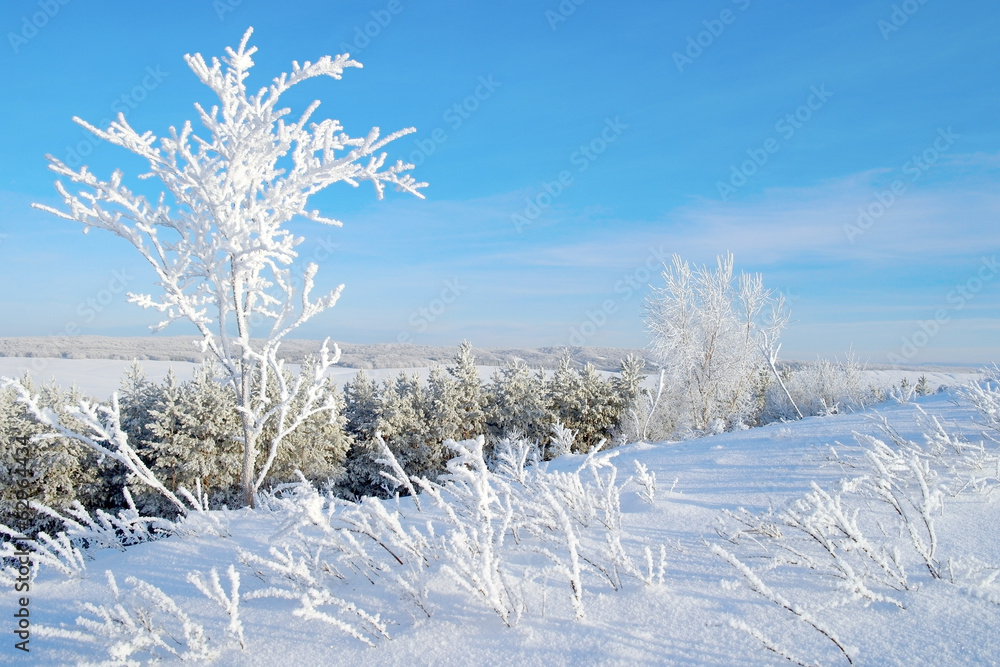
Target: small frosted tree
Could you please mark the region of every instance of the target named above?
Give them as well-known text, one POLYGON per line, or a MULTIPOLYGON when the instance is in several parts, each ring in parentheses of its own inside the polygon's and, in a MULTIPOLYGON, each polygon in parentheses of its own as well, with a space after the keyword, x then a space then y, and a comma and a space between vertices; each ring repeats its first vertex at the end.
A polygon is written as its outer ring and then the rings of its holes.
POLYGON ((375 436, 378 430, 379 406, 381 399, 379 387, 368 375, 365 371, 361 369, 352 381, 346 382, 343 388, 345 404, 344 412, 346 433, 351 445, 346 455, 345 470, 340 483, 344 495, 359 497, 367 495, 377 495, 384 490, 386 479, 381 473, 384 468, 377 462, 381 455, 375 436))
MULTIPOLYGON (((37 529, 52 529, 50 517, 25 508, 25 496, 61 511, 70 507, 77 501, 89 508, 106 506, 114 491, 120 491, 110 462, 102 462, 97 454, 73 439, 62 437, 47 437, 46 429, 33 418, 27 406, 18 400, 18 393, 13 387, 0 387, 0 523, 32 533, 37 529)), ((65 391, 52 382, 37 387, 26 373, 19 383, 38 396, 38 404, 48 408, 80 397, 76 389, 65 391)))
POLYGON ((394 380, 386 380, 380 392, 378 430, 392 452, 409 475, 436 477, 437 473, 443 469, 448 452, 441 442, 434 442, 426 410, 428 403, 427 392, 416 375, 401 372, 394 380))
MULTIPOLYGON (((202 351, 220 364, 226 383, 235 394, 240 418, 241 468, 239 477, 244 502, 251 506, 286 437, 313 416, 335 410, 327 370, 339 357, 339 348, 329 351, 326 342, 310 370, 289 381, 277 356, 281 341, 296 328, 335 304, 343 286, 317 298, 311 295, 318 266, 308 263, 299 288, 290 267, 302 238, 291 233, 286 224, 298 217, 324 224, 342 224, 307 207, 309 198, 332 184, 371 182, 380 200, 387 184, 417 196, 424 185, 405 172, 414 167, 401 161, 388 165, 382 148, 392 140, 414 131, 412 127, 381 137, 377 127, 362 137, 350 138, 336 119, 311 120, 320 102, 313 102, 296 121, 285 119, 291 111, 278 105, 282 95, 302 80, 325 76, 340 80, 344 69, 362 66, 345 54, 298 64, 255 93, 249 93, 246 82, 256 48, 248 48, 249 29, 236 49, 227 48, 227 57, 206 62, 200 54, 184 56, 193 73, 218 96, 219 104, 208 109, 195 105, 208 137, 197 136, 189 121, 160 139, 133 129, 122 114, 104 131, 78 118, 73 120, 99 137, 148 161, 150 171, 139 178, 157 178, 165 188, 154 203, 125 187, 120 169, 103 181, 85 167, 75 170, 49 154, 50 170, 83 189, 73 194, 58 180, 55 186, 68 209, 35 206, 88 228, 102 228, 130 242, 155 271, 161 295, 129 294, 129 301, 164 314, 153 330, 160 330, 177 320, 186 320, 198 329, 202 351), (264 339, 251 339, 251 324, 264 326, 264 339), (269 396, 272 382, 278 389, 269 396)), ((112 407, 97 411, 92 405, 79 407, 95 437, 83 440, 125 463, 138 465, 120 428, 113 426, 118 417, 117 400, 112 407)), ((55 415, 38 415, 56 428, 55 415)))
POLYGON ((647 325, 652 334, 652 353, 664 368, 675 398, 679 401, 690 427, 702 431, 738 423, 752 416, 755 395, 761 390, 762 369, 775 366, 778 334, 787 322, 781 299, 765 288, 760 274, 743 274, 735 278, 733 255, 718 256, 714 270, 704 266, 694 268, 676 255, 663 272, 664 287, 654 289, 647 302, 647 325))
POLYGON ((462 415, 460 407, 459 385, 454 377, 438 365, 433 365, 429 371, 423 409, 429 443, 436 446, 450 439, 458 439, 462 426, 462 415))
POLYGON ((532 372, 523 360, 517 359, 494 371, 487 389, 487 425, 493 444, 509 436, 523 437, 534 443, 543 443, 548 440, 554 419, 548 408, 546 398, 546 383, 543 371, 532 372))
POLYGON ((457 381, 458 407, 461 423, 459 435, 455 440, 469 440, 486 433, 486 419, 485 408, 486 400, 470 342, 463 341, 454 359, 454 365, 448 367, 448 372, 457 381))
MULTIPOLYGON (((181 383, 171 371, 162 385, 157 386, 157 395, 149 413, 149 437, 139 451, 149 463, 151 469, 166 486, 176 493, 182 487, 192 491, 198 489, 214 501, 226 502, 238 480, 240 451, 233 439, 240 425, 231 390, 217 381, 219 367, 205 362, 190 381, 181 383)), ((159 499, 145 499, 141 493, 136 501, 149 512, 160 513, 166 509, 158 506, 159 499)))

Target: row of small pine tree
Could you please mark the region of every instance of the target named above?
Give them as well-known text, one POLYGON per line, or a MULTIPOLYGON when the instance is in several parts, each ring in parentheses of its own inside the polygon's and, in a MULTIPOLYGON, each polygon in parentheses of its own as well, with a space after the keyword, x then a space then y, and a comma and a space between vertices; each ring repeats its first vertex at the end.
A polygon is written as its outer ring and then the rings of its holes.
POLYGON ((408 474, 433 478, 443 471, 451 454, 444 445, 446 439, 461 440, 485 435, 488 448, 505 437, 522 436, 538 444, 542 458, 550 458, 566 451, 587 452, 603 440, 610 443, 620 435, 622 423, 641 391, 643 363, 631 357, 623 360, 620 374, 605 378, 589 363, 582 370, 573 368, 569 358, 564 358, 552 374, 530 370, 523 361, 514 361, 497 370, 486 384, 481 380, 470 345, 464 342, 450 367, 432 367, 426 385, 405 371, 395 378, 378 384, 362 371, 344 387, 346 433, 352 444, 338 485, 345 496, 379 495, 385 486, 376 434, 380 435, 408 474))
MULTIPOLYGON (((334 388, 336 411, 311 418, 284 441, 271 472, 271 484, 292 481, 299 471, 313 482, 349 498, 386 493, 378 437, 382 438, 408 473, 434 478, 444 470, 450 453, 443 442, 485 435, 490 446, 507 436, 522 435, 537 443, 542 457, 550 458, 566 451, 585 452, 603 440, 610 442, 621 436, 621 424, 640 393, 643 363, 630 357, 622 362, 622 372, 605 378, 590 365, 577 370, 566 357, 554 372, 532 371, 520 360, 497 370, 487 383, 482 381, 469 343, 463 343, 451 366, 432 368, 425 384, 408 372, 379 384, 362 371, 340 391, 334 388)), ((161 384, 147 379, 136 362, 124 377, 119 397, 123 428, 148 467, 174 492, 181 487, 207 495, 212 506, 237 506, 241 449, 238 439, 240 424, 233 392, 220 382, 216 367, 204 364, 189 381, 181 382, 171 372, 161 384)), ((118 463, 104 460, 80 442, 60 437, 34 442, 32 438, 47 431, 17 402, 13 390, 0 391, 0 523, 10 524, 16 511, 15 477, 29 473, 28 496, 58 510, 79 502, 89 510, 116 508, 121 502, 123 485, 128 484, 142 512, 152 515, 169 515, 173 510, 162 498, 129 479, 118 463), (26 461, 15 462, 15 453, 29 453, 26 461)), ((79 393, 50 384, 30 390, 41 395, 41 404, 53 409, 78 402, 79 393)))

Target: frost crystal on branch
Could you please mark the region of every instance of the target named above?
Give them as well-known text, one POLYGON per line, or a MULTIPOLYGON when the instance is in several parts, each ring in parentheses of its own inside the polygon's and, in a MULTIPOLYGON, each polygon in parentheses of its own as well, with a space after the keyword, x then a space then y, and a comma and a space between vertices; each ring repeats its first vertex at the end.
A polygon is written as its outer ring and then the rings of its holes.
POLYGON ((242 429, 243 458, 240 477, 245 503, 252 504, 286 436, 315 414, 331 412, 334 404, 325 371, 340 357, 338 347, 330 354, 325 343, 310 371, 290 380, 276 354, 284 336, 337 302, 342 286, 322 296, 312 296, 317 265, 309 262, 299 287, 293 279, 291 265, 302 240, 285 226, 297 217, 335 226, 342 223, 308 207, 309 197, 340 181, 355 187, 368 180, 381 200, 386 184, 419 197, 422 186, 408 172, 414 165, 388 162, 383 148, 394 139, 414 131, 412 127, 383 136, 376 127, 362 137, 350 137, 337 120, 311 121, 320 104, 315 100, 297 119, 289 118, 290 109, 279 106, 280 97, 297 83, 319 76, 340 79, 345 69, 362 66, 345 55, 324 56, 315 62, 292 63, 292 69, 252 94, 246 86, 256 47, 248 47, 250 28, 236 49, 226 48, 226 57, 208 62, 199 54, 184 56, 193 73, 218 96, 219 103, 208 109, 194 104, 207 137, 197 135, 189 120, 163 137, 133 129, 122 114, 103 131, 78 118, 73 120, 99 137, 148 161, 149 171, 138 178, 159 180, 165 188, 154 203, 125 186, 120 169, 103 181, 83 166, 75 170, 49 154, 50 169, 81 189, 73 194, 61 180, 55 183, 67 210, 35 204, 37 208, 90 227, 102 228, 129 241, 153 268, 162 294, 129 294, 130 302, 162 313, 157 332, 176 320, 188 320, 199 330, 201 348, 221 364, 226 383, 236 394, 242 429), (251 328, 265 327, 265 340, 251 340, 251 328))

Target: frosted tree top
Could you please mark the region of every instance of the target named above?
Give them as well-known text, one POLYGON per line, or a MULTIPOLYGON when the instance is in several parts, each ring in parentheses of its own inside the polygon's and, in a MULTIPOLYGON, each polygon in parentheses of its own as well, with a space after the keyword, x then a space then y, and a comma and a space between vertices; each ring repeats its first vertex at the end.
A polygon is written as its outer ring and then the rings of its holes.
MULTIPOLYGON (((123 172, 117 169, 105 182, 83 167, 76 171, 49 154, 50 169, 85 189, 73 195, 60 180, 55 185, 68 210, 39 205, 35 207, 91 227, 103 228, 130 241, 156 269, 165 296, 131 295, 133 302, 168 313, 167 318, 154 327, 157 331, 176 319, 187 319, 202 327, 210 322, 203 306, 214 301, 223 321, 233 308, 219 293, 238 291, 249 297, 244 314, 268 317, 274 324, 273 335, 302 318, 288 316, 293 293, 288 266, 296 256, 294 248, 303 241, 284 226, 297 215, 324 224, 342 224, 307 206, 310 197, 338 181, 355 186, 369 180, 381 200, 387 183, 421 198, 420 188, 427 186, 407 173, 415 166, 399 160, 389 165, 383 148, 392 140, 416 131, 409 127, 382 137, 376 126, 363 137, 350 137, 335 118, 311 122, 320 102, 311 103, 296 121, 286 120, 292 110, 279 106, 280 97, 293 86, 312 77, 328 76, 339 80, 346 68, 362 66, 345 54, 304 63, 292 62, 291 72, 282 73, 252 95, 247 90, 247 79, 257 48, 247 46, 253 30, 248 28, 237 48, 226 47, 226 56, 207 62, 200 53, 184 57, 195 75, 216 94, 220 102, 209 109, 194 104, 208 137, 196 135, 190 120, 159 138, 151 132, 137 133, 122 114, 104 131, 75 116, 74 121, 108 142, 125 148, 149 162, 149 171, 138 177, 159 179, 165 188, 155 204, 123 185, 123 172)), ((299 310, 315 314, 335 301, 334 293, 310 305, 308 295, 317 268, 311 264, 305 271, 299 310)))

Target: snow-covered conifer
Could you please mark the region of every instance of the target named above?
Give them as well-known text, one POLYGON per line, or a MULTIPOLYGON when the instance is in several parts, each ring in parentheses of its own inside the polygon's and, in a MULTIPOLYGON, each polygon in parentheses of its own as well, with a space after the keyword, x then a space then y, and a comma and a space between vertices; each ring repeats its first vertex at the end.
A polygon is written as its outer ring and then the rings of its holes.
POLYGON ((554 420, 546 404, 545 379, 542 372, 532 373, 522 359, 508 363, 494 373, 487 389, 488 400, 487 419, 491 438, 496 442, 509 435, 518 434, 535 443, 543 443, 547 441, 551 427, 554 420))
POLYGON ((472 439, 479 435, 485 435, 486 429, 485 397, 478 370, 475 365, 475 358, 472 352, 472 345, 467 341, 463 341, 454 359, 454 365, 449 367, 448 371, 457 382, 458 403, 457 407, 460 417, 460 429, 458 435, 453 437, 457 440, 472 439))
POLYGON ((575 433, 573 452, 587 452, 602 440, 610 441, 621 420, 624 410, 624 399, 617 394, 614 383, 603 378, 592 364, 586 364, 582 372, 574 369, 570 357, 564 356, 547 384, 548 408, 553 417, 575 433))
POLYGON ((357 440, 368 440, 373 439, 377 429, 377 424, 379 400, 379 391, 377 385, 364 370, 360 370, 352 380, 344 384, 343 391, 345 402, 344 414, 346 421, 346 431, 357 440))
POLYGON ((579 430, 583 421, 586 400, 583 392, 582 379, 578 371, 572 367, 572 361, 567 353, 560 360, 557 367, 547 383, 546 389, 547 407, 555 419, 564 426, 575 431, 579 430))
POLYGON ((142 443, 151 439, 152 434, 148 427, 151 421, 150 411, 155 403, 161 386, 147 378, 144 369, 137 359, 133 359, 121 381, 119 392, 122 420, 121 426, 128 436, 131 442, 142 443))
POLYGON ((417 376, 403 372, 394 380, 386 381, 382 389, 379 408, 378 429, 394 455, 409 475, 436 477, 444 468, 444 463, 450 457, 442 442, 434 442, 428 427, 426 388, 422 387, 417 376))
POLYGON ((601 376, 592 363, 586 363, 580 377, 582 401, 582 418, 578 428, 578 452, 588 452, 602 441, 610 442, 619 426, 624 414, 624 406, 623 397, 616 394, 614 382, 601 376))
MULTIPOLYGON (((114 495, 115 467, 112 461, 101 461, 98 455, 71 438, 57 437, 34 439, 48 433, 48 429, 36 421, 25 404, 19 400, 18 393, 13 386, 0 387, 0 523, 32 532, 42 528, 50 530, 60 527, 48 517, 29 511, 17 510, 17 490, 38 502, 60 511, 67 509, 77 500, 89 508, 109 506, 114 495)), ((51 408, 80 397, 76 390, 65 391, 53 383, 48 383, 39 388, 34 385, 27 373, 20 381, 22 387, 37 395, 40 407, 51 408)))
MULTIPOLYGON (((235 437, 240 431, 235 396, 229 388, 221 383, 217 367, 206 362, 197 370, 190 382, 180 383, 171 371, 157 393, 154 404, 149 413, 152 421, 148 425, 152 437, 143 444, 140 454, 149 459, 150 468, 171 491, 177 492, 182 487, 192 492, 197 486, 214 501, 220 503, 232 502, 237 491, 240 454, 240 446, 235 437)), ((137 502, 144 513, 161 513, 168 510, 155 495, 140 493, 137 502)))
POLYGON ((375 438, 378 427, 378 422, 380 395, 378 386, 365 371, 361 369, 354 378, 343 385, 345 429, 350 445, 346 455, 344 472, 339 481, 340 492, 345 495, 357 497, 379 494, 385 487, 385 480, 381 473, 382 468, 376 463, 380 456, 375 438))
POLYGON ((452 375, 443 370, 440 366, 434 365, 429 369, 425 399, 424 413, 426 421, 427 433, 431 441, 443 443, 446 439, 456 439, 462 428, 462 415, 460 411, 460 399, 458 382, 452 375))
POLYGON ((649 391, 643 388, 642 384, 644 379, 643 371, 645 364, 643 360, 631 354, 622 359, 619 373, 611 379, 612 393, 619 409, 618 422, 618 433, 628 440, 642 438, 642 422, 640 416, 643 400, 649 400, 649 391))

